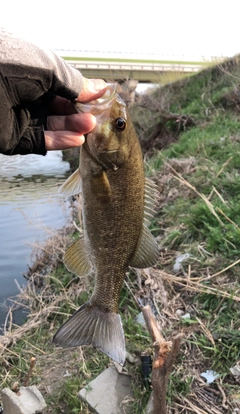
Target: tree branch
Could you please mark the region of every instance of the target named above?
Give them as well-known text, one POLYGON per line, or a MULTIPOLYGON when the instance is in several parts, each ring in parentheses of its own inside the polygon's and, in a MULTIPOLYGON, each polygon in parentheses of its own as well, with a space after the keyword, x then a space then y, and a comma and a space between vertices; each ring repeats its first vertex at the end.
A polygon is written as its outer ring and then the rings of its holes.
POLYGON ((153 389, 153 408, 154 406, 153 414, 166 414, 167 410, 166 399, 167 389, 167 385, 172 366, 176 356, 179 350, 182 337, 182 334, 177 335, 170 341, 165 341, 164 337, 158 327, 154 316, 149 305, 148 305, 144 307, 143 306, 142 310, 147 327, 153 342, 154 352, 152 378, 151 380, 153 389))

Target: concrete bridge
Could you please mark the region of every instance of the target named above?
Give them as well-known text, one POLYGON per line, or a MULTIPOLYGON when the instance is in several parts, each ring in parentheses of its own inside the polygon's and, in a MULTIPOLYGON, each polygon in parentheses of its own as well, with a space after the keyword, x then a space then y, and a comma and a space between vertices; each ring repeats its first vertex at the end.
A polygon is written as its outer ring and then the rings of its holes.
POLYGON ((186 75, 196 73, 204 67, 206 67, 206 62, 181 62, 152 60, 122 59, 100 58, 74 57, 63 57, 66 61, 77 69, 79 69, 84 76, 90 78, 102 78, 109 81, 126 80, 135 80, 140 82, 165 83, 179 78, 186 75))
POLYGON ((195 73, 199 71, 210 64, 211 59, 204 60, 200 57, 198 61, 193 61, 174 56, 172 60, 163 56, 128 53, 99 52, 79 51, 67 51, 61 50, 56 52, 70 64, 81 72, 86 78, 101 78, 109 82, 118 81, 119 92, 126 95, 123 99, 130 104, 134 102, 135 92, 138 82, 147 83, 152 83, 161 85, 175 81, 181 78, 195 73))

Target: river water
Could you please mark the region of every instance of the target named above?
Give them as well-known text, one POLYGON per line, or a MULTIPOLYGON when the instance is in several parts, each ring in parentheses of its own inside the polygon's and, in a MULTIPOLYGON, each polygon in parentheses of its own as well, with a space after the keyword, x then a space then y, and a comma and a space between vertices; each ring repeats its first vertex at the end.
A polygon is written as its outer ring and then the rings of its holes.
MULTIPOLYGON (((8 298, 16 295, 19 291, 17 283, 21 286, 26 285, 27 281, 22 274, 28 270, 28 264, 31 265, 31 255, 34 244, 41 242, 48 237, 49 233, 64 226, 67 220, 69 212, 69 201, 58 194, 58 188, 69 173, 69 163, 62 160, 62 151, 52 151, 45 156, 32 155, 22 156, 18 155, 9 157, 0 154, 0 334, 7 314, 8 298)), ((15 317, 15 322, 20 323, 23 316, 19 312, 15 317)))

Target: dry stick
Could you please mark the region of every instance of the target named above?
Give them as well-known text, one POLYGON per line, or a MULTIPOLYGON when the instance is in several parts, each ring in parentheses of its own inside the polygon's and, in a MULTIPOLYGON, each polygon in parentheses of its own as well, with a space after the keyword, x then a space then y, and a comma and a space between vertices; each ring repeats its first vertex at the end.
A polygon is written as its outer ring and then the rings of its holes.
POLYGON ((30 367, 26 378, 24 383, 24 387, 27 387, 29 383, 29 380, 32 374, 32 372, 36 362, 36 358, 32 357, 30 361, 30 367))
POLYGON ((153 414, 166 414, 167 412, 166 396, 167 392, 167 384, 174 360, 179 349, 182 337, 182 333, 175 336, 172 341, 165 341, 158 327, 154 316, 149 305, 143 307, 142 310, 147 327, 153 342, 154 350, 153 364, 152 375, 151 381, 153 389, 153 414))

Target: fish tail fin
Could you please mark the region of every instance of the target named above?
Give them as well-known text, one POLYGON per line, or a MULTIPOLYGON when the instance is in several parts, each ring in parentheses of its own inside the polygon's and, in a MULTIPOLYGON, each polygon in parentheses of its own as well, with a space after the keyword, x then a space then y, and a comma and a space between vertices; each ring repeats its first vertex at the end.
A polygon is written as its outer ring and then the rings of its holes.
POLYGON ((57 332, 54 336, 53 341, 56 345, 63 347, 71 347, 83 345, 91 345, 103 352, 115 361, 122 365, 124 364, 126 355, 124 335, 120 315, 112 312, 104 312, 100 309, 87 303, 82 306, 79 310, 74 313, 71 317, 57 332))

